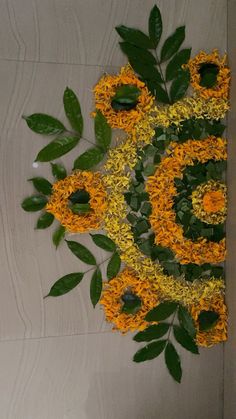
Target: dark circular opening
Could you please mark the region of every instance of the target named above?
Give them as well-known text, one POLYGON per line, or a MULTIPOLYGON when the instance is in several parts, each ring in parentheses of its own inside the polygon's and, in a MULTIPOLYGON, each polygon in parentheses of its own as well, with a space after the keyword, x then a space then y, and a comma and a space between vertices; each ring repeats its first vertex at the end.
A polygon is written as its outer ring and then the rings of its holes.
POLYGON ((215 86, 217 83, 217 77, 219 72, 219 68, 216 64, 212 63, 205 63, 201 65, 198 71, 200 75, 200 85, 203 87, 211 88, 215 86))
POLYGON ((199 329, 201 331, 207 331, 213 328, 216 324, 219 318, 219 314, 217 312, 209 310, 205 310, 201 311, 198 317, 199 329))
POLYGON ((123 303, 122 312, 124 312, 128 314, 135 314, 141 307, 142 302, 140 298, 134 293, 130 291, 126 291, 128 292, 125 292, 121 298, 121 299, 123 303))
POLYGON ((78 189, 78 190, 72 193, 69 198, 69 206, 73 213, 78 214, 84 214, 90 212, 91 209, 89 201, 90 201, 90 194, 84 189, 78 189))

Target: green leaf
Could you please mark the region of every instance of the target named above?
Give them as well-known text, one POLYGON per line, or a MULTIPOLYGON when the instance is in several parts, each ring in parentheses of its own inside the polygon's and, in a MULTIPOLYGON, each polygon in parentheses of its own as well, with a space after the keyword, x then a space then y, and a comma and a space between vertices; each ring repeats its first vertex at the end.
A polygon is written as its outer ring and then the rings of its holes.
POLYGON ((79 134, 79 137, 81 137, 83 130, 83 118, 81 113, 81 109, 79 101, 76 95, 71 89, 67 87, 64 92, 63 100, 65 113, 70 123, 72 128, 79 134))
POLYGON ((117 102, 131 104, 135 102, 136 104, 137 102, 137 100, 140 95, 141 92, 139 88, 137 88, 137 86, 130 84, 124 84, 119 87, 116 90, 115 96, 114 96, 111 98, 117 102))
POLYGON ((148 80, 152 80, 155 82, 159 83, 163 83, 163 79, 162 79, 161 75, 155 66, 151 64, 147 64, 144 62, 137 61, 135 60, 131 60, 130 63, 134 71, 142 77, 145 81, 148 80))
POLYGON ((173 328, 175 338, 178 343, 186 349, 191 352, 195 354, 199 354, 198 348, 196 344, 192 338, 187 332, 184 328, 180 327, 181 326, 174 325, 173 328))
POLYGON ((84 246, 81 244, 77 242, 73 241, 68 241, 66 240, 67 245, 71 252, 82 261, 87 264, 92 265, 96 265, 96 260, 92 253, 84 246))
POLYGON ((201 65, 199 70, 198 71, 200 75, 200 85, 207 88, 211 88, 215 86, 217 82, 217 77, 219 72, 219 68, 216 64, 212 63, 206 63, 201 65))
POLYGON ((52 239, 53 243, 55 246, 57 248, 62 240, 65 236, 65 226, 64 228, 61 224, 55 231, 53 234, 52 239))
POLYGON ((99 300, 102 292, 102 277, 101 272, 99 268, 97 268, 93 274, 92 277, 90 284, 90 298, 94 308, 96 308, 95 307, 99 300))
POLYGON ((166 345, 166 340, 159 340, 161 341, 156 341, 149 344, 142 348, 136 352, 133 358, 133 361, 138 363, 139 362, 144 362, 144 361, 153 359, 160 355, 163 351, 166 345))
POLYGON ((47 203, 47 199, 45 196, 41 195, 33 195, 35 196, 31 196, 24 199, 21 205, 21 206, 25 211, 29 212, 33 212, 38 211, 44 208, 47 203))
POLYGON ((93 234, 95 235, 90 234, 91 237, 94 243, 99 247, 109 252, 113 252, 116 250, 116 246, 114 242, 109 238, 106 236, 102 234, 93 234))
POLYGON ((145 341, 147 342, 151 341, 155 339, 158 339, 162 337, 166 334, 169 329, 170 325, 166 323, 161 323, 157 325, 152 325, 147 328, 143 331, 140 332, 136 334, 133 338, 136 342, 141 342, 145 341))
POLYGON ((146 35, 141 31, 137 29, 130 28, 123 25, 120 25, 115 28, 120 37, 131 44, 132 44, 145 49, 149 49, 152 48, 152 43, 147 35, 146 35))
POLYGON ((131 292, 128 291, 124 293, 124 294, 121 298, 121 299, 123 302, 122 310, 121 311, 127 314, 135 314, 138 312, 142 305, 142 300, 135 294, 131 292))
POLYGON ((37 177, 29 179, 30 182, 31 180, 34 186, 37 191, 42 193, 46 195, 50 195, 52 192, 52 186, 50 182, 46 179, 41 177, 37 177))
POLYGON ((182 99, 186 92, 188 88, 190 79, 189 78, 189 73, 186 71, 181 71, 183 72, 179 74, 176 79, 174 79, 171 85, 170 92, 171 101, 174 103, 175 102, 178 100, 182 99))
POLYGON ((106 119, 101 112, 97 111, 95 118, 94 124, 95 130, 95 135, 97 144, 105 151, 107 151, 108 150, 111 143, 111 139, 112 133, 111 128, 107 122, 106 119))
POLYGON ((176 381, 180 383, 181 382, 182 374, 182 370, 181 365, 180 358, 175 348, 172 344, 173 343, 168 342, 165 349, 165 359, 166 365, 171 375, 176 381))
POLYGON ((35 161, 46 162, 53 160, 60 157, 65 154, 72 150, 78 143, 80 138, 76 137, 70 137, 64 136, 66 137, 57 138, 55 139, 40 151, 37 156, 35 160, 35 161))
POLYGON ((90 200, 90 194, 84 189, 78 189, 69 196, 69 200, 74 204, 88 204, 90 200))
POLYGON ((47 228, 53 223, 54 219, 54 215, 47 212, 45 212, 38 218, 37 222, 36 229, 43 229, 47 228))
POLYGON ((110 280, 116 276, 119 272, 121 264, 121 260, 119 255, 116 251, 112 256, 108 264, 107 269, 107 276, 108 280, 110 280))
POLYGON ((186 63, 187 63, 190 58, 191 52, 191 48, 187 49, 184 49, 178 52, 177 53, 168 64, 166 68, 166 81, 168 81, 172 80, 177 76, 179 72, 182 72, 182 70, 181 66, 186 63))
POLYGON ((144 63, 146 64, 144 65, 154 65, 156 64, 156 60, 154 56, 148 51, 144 49, 136 47, 136 46, 131 44, 127 42, 119 42, 121 49, 125 55, 127 55, 130 62, 134 61, 138 61, 144 63))
POLYGON ((178 50, 183 42, 185 38, 185 26, 182 26, 177 28, 175 32, 165 41, 161 50, 161 62, 163 62, 167 60, 173 56, 178 50))
POLYGON ((146 316, 145 319, 148 321, 160 321, 164 320, 170 316, 175 311, 177 307, 177 303, 169 301, 168 301, 161 303, 156 307, 151 310, 146 316))
POLYGON ((151 202, 144 202, 142 206, 140 211, 142 215, 144 215, 148 217, 151 213, 152 211, 152 207, 150 203, 151 202))
POLYGON ((29 116, 23 116, 23 119, 25 119, 27 124, 30 129, 37 133, 47 135, 54 135, 59 134, 65 131, 66 130, 64 126, 60 121, 53 117, 49 115, 40 113, 36 113, 29 116))
POLYGON ((82 279, 84 274, 82 273, 71 273, 62 277, 57 281, 55 282, 47 296, 51 296, 55 297, 63 295, 69 292, 73 289, 80 283, 82 279))
POLYGON ((162 33, 162 21, 161 14, 159 8, 155 5, 152 9, 150 13, 149 20, 149 36, 152 42, 154 48, 156 49, 161 37, 162 33))
POLYGON ((49 163, 51 164, 52 172, 53 176, 58 180, 60 180, 64 179, 67 175, 66 169, 65 168, 63 164, 59 163, 49 163))
POLYGON ((168 94, 160 85, 156 83, 154 88, 155 90, 155 96, 157 101, 165 104, 169 104, 170 103, 169 99, 168 94))
POLYGON ((144 175, 148 177, 149 176, 153 175, 155 172, 156 168, 154 164, 149 164, 145 166, 143 172, 144 175))
POLYGON ((198 317, 199 329, 201 331, 207 331, 214 327, 216 324, 219 318, 219 314, 217 312, 211 311, 204 311, 206 310, 202 311, 201 312, 198 317))
POLYGON ((178 309, 178 315, 179 321, 181 325, 188 333, 192 338, 195 338, 196 334, 196 330, 194 322, 192 317, 187 309, 181 305, 180 305, 178 309))
POLYGON ((89 149, 78 157, 74 162, 74 169, 76 169, 85 170, 90 169, 95 166, 102 161, 104 157, 104 153, 100 148, 96 147, 89 149))
POLYGON ((76 203, 70 206, 71 211, 75 214, 83 214, 87 213, 91 211, 91 207, 89 203, 76 203))

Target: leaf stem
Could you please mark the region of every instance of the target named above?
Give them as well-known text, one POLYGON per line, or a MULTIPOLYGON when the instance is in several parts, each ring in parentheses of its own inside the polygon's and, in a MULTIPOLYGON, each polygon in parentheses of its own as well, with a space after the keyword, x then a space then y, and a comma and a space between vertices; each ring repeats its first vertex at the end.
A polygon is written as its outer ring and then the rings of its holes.
POLYGON ((178 305, 174 313, 171 321, 170 326, 168 333, 167 339, 166 341, 166 345, 169 343, 170 339, 170 335, 172 331, 172 329, 174 322, 177 312, 179 306, 178 305))
POLYGON ((161 76, 163 80, 165 90, 168 97, 169 103, 170 101, 169 96, 166 83, 162 69, 160 61, 156 50, 154 50, 155 57, 157 61, 157 65, 159 69, 161 76))

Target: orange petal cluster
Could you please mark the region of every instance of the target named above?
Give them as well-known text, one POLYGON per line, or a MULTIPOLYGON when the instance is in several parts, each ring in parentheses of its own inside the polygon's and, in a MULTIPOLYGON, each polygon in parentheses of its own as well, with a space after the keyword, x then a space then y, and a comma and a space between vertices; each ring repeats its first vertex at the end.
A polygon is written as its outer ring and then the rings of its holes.
POLYGON ((100 228, 107 205, 107 195, 105 191, 101 176, 98 172, 95 173, 87 171, 76 171, 71 175, 57 182, 53 186, 53 193, 46 207, 46 211, 51 213, 60 221, 61 225, 65 227, 67 231, 74 233, 83 233, 91 230, 95 230, 100 228), (73 192, 75 192, 80 189, 84 189, 89 193, 90 197, 90 201, 89 201, 91 209, 88 213, 79 215, 72 212, 72 211, 69 207, 69 198, 73 192))
POLYGON ((177 192, 174 181, 176 177, 182 179, 184 168, 189 165, 194 165, 196 161, 204 163, 211 159, 216 160, 226 159, 226 140, 211 136, 201 141, 189 140, 182 144, 172 143, 170 154, 161 161, 154 175, 148 178, 146 189, 149 195, 152 206, 152 213, 150 217, 150 222, 155 234, 155 242, 160 245, 171 248, 181 264, 194 263, 200 265, 204 263, 217 263, 222 262, 225 258, 225 239, 222 239, 219 243, 208 241, 204 238, 200 238, 196 242, 184 237, 183 229, 181 225, 177 224, 175 220, 175 211, 173 210, 174 198, 177 192))

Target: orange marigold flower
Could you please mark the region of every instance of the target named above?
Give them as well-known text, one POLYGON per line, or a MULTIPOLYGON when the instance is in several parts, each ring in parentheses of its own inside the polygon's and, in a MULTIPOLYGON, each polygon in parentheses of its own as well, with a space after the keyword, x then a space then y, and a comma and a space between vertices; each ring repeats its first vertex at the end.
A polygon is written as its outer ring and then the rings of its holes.
POLYGON ((131 132, 135 124, 137 124, 150 109, 153 103, 154 99, 153 97, 143 82, 138 79, 130 65, 127 65, 122 68, 119 74, 115 75, 111 75, 107 74, 103 76, 94 88, 95 100, 95 105, 97 110, 101 111, 106 118, 109 124, 113 128, 117 128, 122 129, 127 132, 131 132), (112 104, 111 106, 112 99, 115 95, 117 88, 123 85, 129 85, 127 84, 137 86, 140 90, 140 94, 138 98, 136 107, 134 109, 117 111, 113 109, 112 104))
POLYGON ((203 184, 198 186, 192 194, 192 198, 193 212, 195 216, 204 222, 210 224, 220 224, 224 222, 226 217, 227 209, 226 186, 222 183, 211 180, 203 184))
POLYGON ((173 208, 174 202, 174 197, 177 193, 174 182, 176 177, 182 178, 184 168, 188 165, 194 165, 196 160, 202 163, 204 163, 211 159, 218 160, 226 159, 226 141, 220 138, 211 136, 203 140, 199 141, 195 140, 189 140, 182 144, 172 143, 171 146, 172 150, 168 156, 163 158, 154 175, 149 177, 147 183, 146 188, 149 195, 152 206, 152 213, 150 216, 150 222, 155 234, 155 240, 156 244, 171 248, 181 264, 194 263, 200 265, 206 263, 217 263, 222 262, 225 258, 225 239, 222 239, 219 243, 208 241, 204 238, 194 241, 184 238, 183 227, 175 222, 175 212, 173 208))
POLYGON ((194 305, 190 307, 190 312, 195 322, 197 332, 196 341, 200 346, 209 347, 213 345, 227 340, 227 309, 222 295, 213 296, 211 300, 207 300, 202 298, 194 305), (218 319, 215 325, 207 331, 203 331, 199 330, 199 314, 204 311, 212 311, 218 314, 218 319))
POLYGON ((65 227, 67 231, 74 233, 81 233, 100 228, 107 205, 107 197, 101 177, 99 172, 95 173, 84 171, 76 171, 71 175, 57 182, 53 186, 53 193, 46 207, 46 211, 51 213, 60 221, 61 225, 65 227), (89 212, 84 214, 74 214, 69 205, 69 197, 78 190, 84 190, 89 193, 90 198, 89 203, 91 208, 89 212))
POLYGON ((227 99, 229 94, 230 72, 229 68, 226 65, 226 54, 221 58, 218 52, 215 48, 210 55, 203 51, 202 51, 192 59, 190 59, 188 63, 183 66, 183 68, 188 68, 190 72, 190 82, 193 88, 199 95, 205 99, 214 98, 220 98, 227 99), (216 75, 216 80, 212 87, 209 87, 202 85, 202 71, 207 68, 207 66, 215 69, 216 75))
POLYGON ((157 305, 159 301, 157 293, 152 283, 147 279, 141 279, 136 275, 134 271, 126 267, 119 275, 111 280, 107 283, 104 283, 104 290, 100 302, 104 307, 107 321, 114 324, 114 330, 120 330, 123 334, 129 331, 144 330, 149 324, 145 319, 146 314, 157 305), (131 292, 141 299, 141 307, 135 314, 128 314, 122 311, 123 302, 122 301, 122 297, 127 291, 131 292))

